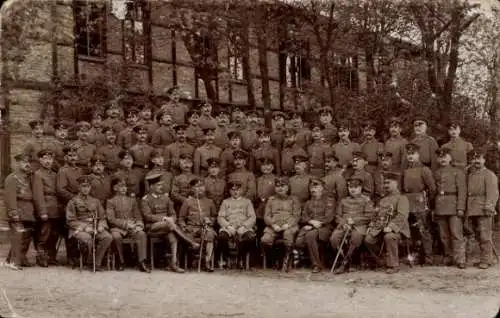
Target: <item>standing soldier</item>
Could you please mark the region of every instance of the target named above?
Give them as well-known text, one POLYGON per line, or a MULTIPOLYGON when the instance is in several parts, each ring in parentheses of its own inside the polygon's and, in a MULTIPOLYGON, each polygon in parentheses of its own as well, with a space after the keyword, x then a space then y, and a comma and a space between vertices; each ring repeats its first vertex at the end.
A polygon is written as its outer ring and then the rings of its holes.
POLYGON ((172 184, 171 197, 175 205, 176 211, 182 206, 183 202, 187 199, 190 194, 190 181, 197 177, 192 173, 192 169, 193 163, 191 157, 181 155, 180 160, 180 164, 181 173, 174 177, 172 184))
POLYGON ((300 219, 301 209, 299 200, 294 196, 288 194, 289 188, 288 180, 284 178, 277 178, 275 181, 275 194, 269 198, 265 208, 264 219, 266 226, 260 242, 265 254, 271 249, 278 238, 282 238, 285 246, 285 257, 282 266, 282 271, 287 271, 289 259, 290 258, 296 234, 299 230, 298 224, 300 219))
POLYGON ((194 162, 193 166, 194 174, 203 177, 207 175, 208 171, 207 158, 219 158, 223 150, 214 144, 215 140, 215 128, 207 128, 203 130, 205 140, 204 144, 196 149, 194 153, 194 162))
POLYGON ((366 170, 367 160, 366 154, 360 151, 353 152, 353 158, 351 162, 352 168, 353 168, 351 177, 354 177, 363 181, 362 193, 366 196, 372 198, 374 194, 375 190, 373 175, 366 170))
POLYGON ((134 132, 134 128, 137 124, 138 120, 138 110, 135 108, 131 108, 126 114, 126 127, 120 131, 119 131, 117 139, 117 143, 120 147, 124 149, 128 149, 136 143, 136 136, 134 132))
POLYGON ((240 107, 233 107, 231 116, 232 118, 231 123, 229 126, 229 130, 234 131, 242 131, 246 128, 245 115, 243 111, 242 111, 240 107))
POLYGON ((23 153, 30 155, 31 159, 31 167, 32 171, 36 171, 39 167, 39 164, 37 156, 38 152, 44 148, 43 133, 44 135, 44 124, 42 120, 33 120, 28 123, 31 129, 31 138, 26 143, 24 148, 23 153))
POLYGON ((102 115, 101 111, 98 110, 93 113, 92 119, 90 125, 91 123, 91 127, 89 130, 87 139, 89 143, 93 144, 97 147, 98 147, 104 144, 106 140, 103 132, 102 119, 102 115))
POLYGON ((52 151, 54 155, 54 159, 53 170, 57 172, 64 164, 64 157, 65 155, 63 149, 69 145, 69 141, 67 140, 68 136, 68 125, 61 122, 59 122, 54 125, 55 132, 54 133, 55 139, 53 143, 49 146, 52 151))
POLYGON ((207 101, 203 101, 197 106, 200 110, 200 112, 199 125, 202 130, 207 129, 215 129, 217 125, 216 121, 212 115, 212 105, 207 101))
POLYGON ((155 133, 159 127, 159 126, 157 122, 153 117, 153 113, 151 105, 144 103, 139 113, 139 120, 138 124, 144 126, 146 129, 148 133, 148 142, 151 141, 155 133))
POLYGON ((323 126, 323 136, 325 140, 325 142, 329 145, 333 145, 334 143, 337 138, 337 128, 333 123, 333 109, 330 107, 324 107, 320 109, 319 114, 319 121, 323 126))
POLYGON ((276 148, 271 145, 270 132, 269 130, 264 128, 264 129, 257 129, 258 142, 257 149, 253 150, 251 158, 249 170, 255 174, 260 174, 260 160, 264 158, 268 158, 272 160, 277 174, 280 174, 281 169, 280 158, 280 151, 276 148))
POLYGON ((121 131, 125 128, 125 124, 121 119, 121 115, 122 111, 120 107, 117 103, 112 102, 108 106, 106 110, 106 114, 107 118, 102 122, 103 126, 110 127, 117 133, 121 131))
POLYGON ((468 179, 468 191, 466 216, 471 222, 479 242, 480 250, 480 260, 478 267, 482 269, 487 269, 491 264, 491 256, 493 247, 492 236, 492 219, 495 214, 495 208, 499 197, 498 182, 497 176, 490 170, 484 166, 485 162, 484 151, 480 150, 473 150, 470 154, 471 162, 472 166, 469 170, 468 179))
POLYGON ((78 194, 79 184, 77 181, 78 178, 83 175, 82 168, 76 165, 78 158, 77 150, 72 147, 64 147, 65 159, 65 165, 58 170, 57 175, 56 185, 59 202, 64 208, 70 200, 76 195, 78 194))
POLYGON ((24 266, 29 266, 26 256, 32 237, 31 232, 33 228, 35 220, 35 211, 33 203, 33 197, 31 175, 31 155, 22 153, 15 156, 16 166, 13 172, 8 175, 4 182, 4 191, 5 205, 10 227, 10 243, 11 245, 7 262, 12 269, 19 270, 24 266))
MULTIPOLYGON (((71 199, 66 207, 66 221, 69 228, 69 238, 73 237, 82 244, 87 255, 91 255, 94 242, 93 236, 95 235, 95 263, 96 271, 102 271, 102 262, 105 254, 112 242, 112 236, 107 230, 108 228, 105 211, 99 200, 90 195, 91 187, 90 178, 87 176, 80 176, 77 180, 79 184, 79 193, 71 199)), ((93 258, 88 256, 87 262, 93 258)))
POLYGON ((188 117, 188 125, 185 132, 186 132, 187 141, 196 148, 200 146, 204 143, 204 134, 202 129, 199 125, 199 119, 200 115, 198 110, 190 110, 187 115, 188 117))
POLYGON ((420 162, 419 146, 410 142, 406 147, 408 167, 404 170, 403 179, 403 190, 409 201, 410 207, 410 215, 409 219, 412 226, 413 230, 418 230, 418 233, 412 233, 415 242, 416 237, 420 238, 422 245, 425 259, 424 264, 429 265, 433 264, 432 250, 433 246, 433 239, 430 230, 431 217, 430 212, 430 203, 435 196, 436 190, 435 181, 431 169, 420 162))
POLYGON ((56 173, 52 169, 54 158, 53 152, 47 149, 42 149, 37 154, 40 164, 40 168, 34 173, 33 180, 33 198, 39 221, 39 234, 37 251, 40 253, 37 256, 37 263, 39 266, 46 267, 50 264, 55 264, 57 255, 56 247, 59 236, 64 228, 64 219, 61 214, 62 212, 57 200, 56 173))
POLYGON ((293 128, 287 128, 285 131, 285 137, 283 147, 281 154, 281 175, 288 177, 291 177, 294 173, 294 167, 295 163, 294 162, 293 157, 299 155, 305 157, 309 156, 306 151, 298 146, 296 142, 296 137, 297 131, 293 128))
POLYGON ((220 174, 220 160, 217 158, 207 158, 208 171, 208 175, 204 178, 204 182, 206 191, 206 196, 213 201, 218 212, 218 210, 225 196, 226 186, 225 176, 220 174))
POLYGON ((415 137, 410 142, 419 146, 420 162, 424 165, 428 167, 434 172, 437 168, 437 162, 435 154, 436 151, 439 147, 435 139, 427 134, 428 123, 426 119, 422 116, 418 116, 413 120, 414 125, 414 129, 415 137))
POLYGON ((401 177, 401 180, 398 180, 398 184, 401 188, 402 182, 402 171, 399 167, 393 164, 393 153, 387 151, 383 151, 378 154, 380 164, 373 175, 375 190, 375 202, 377 202, 386 195, 385 191, 384 182, 384 177, 387 172, 391 172, 395 173, 401 177))
POLYGON ((215 145, 216 145, 222 149, 226 149, 229 145, 229 140, 228 136, 229 128, 228 129, 229 121, 229 114, 224 110, 219 110, 219 111, 216 116, 216 120, 217 124, 215 131, 215 145))
POLYGON ((195 249, 199 249, 199 244, 195 242, 177 226, 176 221, 177 218, 173 203, 162 188, 161 175, 150 175, 147 180, 150 185, 150 192, 142 198, 140 207, 143 218, 146 224, 146 229, 150 236, 163 237, 169 242, 171 254, 170 269, 175 272, 183 274, 184 270, 178 267, 177 258, 178 237, 182 239, 189 244, 195 249))
POLYGON ((289 179, 289 184, 290 194, 298 199, 301 204, 304 204, 309 198, 309 185, 312 177, 307 171, 308 161, 308 157, 299 156, 295 156, 293 159, 295 163, 295 175, 289 179))
POLYGON ((83 169, 86 174, 89 169, 91 159, 94 155, 96 150, 96 146, 88 142, 88 133, 91 126, 88 122, 82 121, 77 123, 75 127, 76 131, 76 134, 78 138, 71 146, 76 149, 78 156, 77 165, 83 169))
POLYGON ((326 176, 322 179, 324 182, 325 191, 327 195, 332 197, 338 202, 347 195, 347 188, 346 181, 343 175, 343 170, 338 165, 339 161, 337 157, 333 154, 328 154, 325 158, 325 169, 327 172, 326 176))
POLYGON ((159 124, 158 127, 153 134, 152 137, 151 145, 157 148, 162 148, 169 145, 175 141, 175 132, 173 128, 171 115, 165 110, 163 110, 156 115, 156 119, 159 124))
POLYGON ((378 166, 378 154, 384 150, 384 144, 378 141, 375 137, 376 132, 376 128, 375 123, 371 121, 368 121, 364 124, 363 129, 364 140, 361 146, 361 151, 366 155, 367 164, 365 167, 366 171, 373 175, 378 166))
POLYGON ((334 144, 332 148, 334 152, 339 160, 339 164, 345 169, 349 165, 353 158, 352 154, 356 151, 361 151, 361 148, 359 144, 351 141, 350 136, 350 129, 348 123, 343 122, 339 126, 338 133, 339 137, 339 141, 335 144, 334 144))
POLYGON ((126 179, 114 178, 111 184, 115 195, 111 198, 107 200, 106 207, 106 216, 110 227, 110 231, 113 238, 113 244, 119 259, 117 270, 120 271, 124 270, 124 264, 125 262, 123 248, 123 238, 132 238, 137 246, 138 266, 140 271, 149 273, 150 271, 146 264, 147 250, 147 236, 144 230, 144 225, 137 201, 135 197, 131 197, 127 195, 127 183, 126 179))
POLYGON ((363 180, 355 177, 348 180, 348 188, 349 196, 342 199, 337 207, 336 218, 337 227, 333 232, 330 238, 330 242, 333 249, 338 251, 344 247, 340 245, 347 230, 350 231, 349 247, 341 266, 335 270, 336 274, 344 273, 349 267, 351 258, 354 253, 361 245, 370 221, 373 217, 374 209, 373 204, 369 197, 362 194, 362 188, 363 180))
POLYGON ((189 183, 192 189, 193 195, 188 198, 182 205, 179 214, 179 225, 186 233, 194 238, 199 240, 203 238, 205 242, 206 253, 205 254, 205 269, 209 272, 213 272, 213 268, 211 264, 212 256, 214 248, 214 241, 216 234, 213 228, 214 223, 217 217, 217 211, 214 202, 210 199, 206 197, 205 186, 202 180, 195 178, 189 183))
POLYGON ((133 169, 134 163, 134 157, 130 152, 126 150, 122 150, 119 154, 120 162, 120 166, 118 170, 114 174, 112 178, 118 178, 127 180, 128 192, 129 195, 135 197, 140 197, 142 192, 143 182, 143 177, 142 173, 138 170, 133 169))
POLYGON ((182 125, 186 124, 186 118, 189 111, 189 107, 179 99, 181 99, 181 92, 179 86, 174 86, 169 88, 166 93, 169 100, 166 104, 161 107, 160 112, 165 110, 170 114, 174 124, 177 125, 182 125))
POLYGON ((228 182, 232 182, 236 181, 237 183, 241 184, 242 190, 242 195, 252 201, 255 199, 256 193, 256 182, 254 174, 250 171, 246 169, 246 164, 248 157, 248 153, 241 150, 242 151, 236 151, 233 153, 235 170, 227 177, 228 182))
POLYGON ((452 122, 449 124, 449 128, 448 132, 450 136, 450 141, 446 143, 442 146, 448 148, 452 151, 450 153, 452 160, 453 160, 451 164, 455 167, 463 169, 465 171, 467 164, 467 154, 474 149, 470 142, 466 141, 460 136, 461 130, 460 124, 456 122, 452 122))
POLYGON ((324 128, 321 124, 313 123, 311 127, 312 133, 312 143, 307 147, 307 151, 309 159, 310 167, 310 173, 314 176, 320 178, 324 177, 325 173, 324 167, 325 157, 332 153, 330 145, 323 141, 323 132, 324 128))
POLYGON ((377 257, 380 249, 377 250, 380 240, 385 247, 385 261, 387 269, 385 273, 392 274, 399 271, 399 244, 404 237, 410 238, 410 231, 408 222, 409 208, 409 203, 407 197, 401 194, 399 188, 399 180, 401 180, 401 174, 390 172, 384 172, 384 192, 388 194, 382 198, 377 209, 378 212, 370 223, 365 238, 364 242, 371 253, 377 257))
POLYGON ((283 145, 285 136, 284 132, 285 130, 285 120, 286 116, 284 112, 279 111, 275 111, 274 113, 273 111, 273 129, 271 133, 271 141, 272 145, 281 151, 283 149, 283 145))
MULTIPOLYGON (((304 126, 302 118, 300 114, 301 113, 295 112, 292 119, 291 120, 292 128, 296 129, 297 133, 296 138, 296 142, 298 146, 304 149, 307 149, 311 143, 312 142, 311 131, 309 128, 305 127, 304 126)), ((316 126, 321 129, 322 127, 320 126, 316 126)))
POLYGON ((394 117, 389 120, 389 131, 390 137, 386 141, 384 147, 385 151, 392 153, 392 163, 396 169, 403 169, 405 165, 406 155, 406 145, 408 142, 405 138, 401 136, 402 127, 401 126, 401 121, 398 117, 394 117))
POLYGON ((93 157, 91 160, 91 168, 92 172, 89 176, 91 181, 91 191, 90 195, 95 198, 99 199, 104 208, 106 200, 110 198, 112 194, 111 177, 105 173, 105 168, 103 159, 99 157, 93 157))
POLYGON ((252 111, 247 114, 247 124, 241 132, 242 142, 242 148, 247 151, 250 152, 255 149, 258 145, 258 136, 257 132, 259 128, 258 123, 258 117, 256 112, 252 111))
POLYGON ((171 192, 174 175, 169 171, 164 168, 164 160, 163 151, 155 148, 151 154, 151 165, 150 163, 151 170, 147 172, 146 176, 145 184, 145 193, 148 193, 150 191, 149 184, 147 180, 152 174, 156 174, 156 175, 160 174, 162 175, 161 179, 163 183, 163 189, 165 193, 170 194, 171 192))
POLYGON ((440 167, 435 173, 437 193, 435 201, 435 210, 434 212, 437 225, 438 225, 440 238, 443 245, 445 257, 444 264, 449 265, 454 264, 461 269, 465 268, 465 243, 463 233, 463 220, 466 202, 466 178, 463 167, 460 168, 451 166, 452 158, 450 149, 443 146, 436 153, 440 167))
POLYGON ((187 142, 186 133, 186 125, 179 125, 174 127, 176 134, 176 141, 173 143, 165 147, 164 152, 165 164, 165 168, 169 171, 171 171, 174 175, 178 175, 181 171, 179 164, 180 164, 180 156, 186 157, 193 158, 195 149, 192 145, 187 142))
POLYGON ((106 140, 105 144, 96 149, 95 155, 103 159, 106 169, 108 173, 114 173, 119 166, 120 159, 118 155, 122 149, 121 147, 116 144, 117 134, 112 127, 105 127, 103 130, 106 140))
POLYGON ((317 273, 321 272, 323 265, 320 257, 319 242, 323 243, 328 242, 333 229, 333 220, 335 215, 336 203, 335 199, 324 192, 324 182, 320 179, 311 179, 309 187, 311 194, 311 199, 306 202, 302 211, 301 222, 303 226, 300 230, 297 236, 296 245, 299 248, 307 247, 312 265, 312 272, 317 273))
POLYGON ((276 176, 273 172, 274 168, 274 164, 273 161, 267 158, 262 158, 260 164, 261 172, 261 176, 257 177, 256 184, 257 198, 254 205, 256 207, 257 229, 257 233, 260 237, 262 235, 265 224, 263 219, 265 210, 265 206, 269 198, 270 197, 275 194, 275 184, 276 176))
POLYGON ((221 164, 221 172, 224 176, 234 172, 234 152, 243 150, 241 144, 242 146, 242 140, 240 131, 232 131, 228 133, 229 143, 229 147, 225 148, 222 152, 220 156, 221 164))
POLYGON ((146 173, 150 167, 149 166, 151 155, 155 148, 147 143, 148 139, 148 135, 147 130, 145 126, 137 125, 133 129, 136 136, 135 138, 137 142, 132 146, 131 146, 129 150, 132 155, 134 159, 134 169, 136 174, 140 176, 141 180, 145 177, 146 173))

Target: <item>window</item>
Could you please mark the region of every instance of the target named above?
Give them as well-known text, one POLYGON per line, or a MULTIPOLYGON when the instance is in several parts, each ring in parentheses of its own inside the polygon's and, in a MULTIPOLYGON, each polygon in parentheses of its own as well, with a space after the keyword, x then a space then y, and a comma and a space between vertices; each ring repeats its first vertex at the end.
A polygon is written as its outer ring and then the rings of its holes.
MULTIPOLYGON (((231 79, 240 81, 244 80, 243 65, 243 59, 242 54, 244 47, 243 40, 241 36, 236 32, 230 31, 229 35, 228 48, 228 68, 231 79)), ((242 32, 237 25, 233 25, 234 29, 239 30, 239 32, 242 32)))
POLYGON ((358 60, 356 56, 350 56, 334 55, 334 64, 336 87, 343 88, 356 91, 358 90, 358 60))
POLYGON ((293 88, 302 88, 306 82, 310 80, 310 71, 309 64, 306 58, 299 55, 288 54, 286 57, 286 71, 285 75, 286 79, 286 86, 293 88))
POLYGON ((147 64, 149 26, 147 22, 149 18, 149 11, 146 2, 141 0, 128 0, 126 3, 126 14, 123 23, 124 45, 124 57, 127 62, 138 64, 147 64))
POLYGON ((85 0, 75 0, 74 12, 76 28, 75 29, 75 35, 77 54, 82 56, 93 57, 105 57, 105 26, 106 6, 104 2, 100 2, 85 0))

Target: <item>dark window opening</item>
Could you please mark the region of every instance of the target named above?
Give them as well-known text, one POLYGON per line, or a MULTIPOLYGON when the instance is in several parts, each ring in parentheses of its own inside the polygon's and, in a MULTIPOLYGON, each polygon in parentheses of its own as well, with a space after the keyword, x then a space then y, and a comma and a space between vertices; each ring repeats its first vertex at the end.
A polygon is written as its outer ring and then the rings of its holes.
POLYGON ((105 28, 106 6, 104 2, 100 2, 84 0, 76 0, 74 12, 75 17, 76 31, 75 37, 77 54, 82 56, 93 57, 105 57, 105 47, 106 33, 105 28))
POLYGON ((149 30, 149 10, 147 2, 140 0, 130 0, 126 2, 126 15, 123 23, 124 45, 124 57, 127 62, 139 64, 148 64, 148 37, 150 33, 149 30))

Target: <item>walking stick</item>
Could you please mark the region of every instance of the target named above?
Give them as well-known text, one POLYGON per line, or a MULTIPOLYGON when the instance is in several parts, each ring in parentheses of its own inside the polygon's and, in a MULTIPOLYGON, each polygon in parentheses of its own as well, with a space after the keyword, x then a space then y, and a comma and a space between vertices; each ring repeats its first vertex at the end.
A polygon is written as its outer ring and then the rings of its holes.
POLYGON ((349 230, 346 230, 340 245, 337 252, 336 256, 334 260, 334 262, 331 268, 331 272, 332 274, 335 268, 339 257, 342 252, 343 247, 347 239, 347 238, 351 231, 351 228, 347 229, 349 230))
POLYGON ((93 270, 94 274, 96 271, 96 243, 97 225, 97 211, 93 218, 93 230, 92 252, 93 270))
POLYGON ((201 261, 203 254, 203 247, 205 239, 206 230, 206 226, 207 226, 202 218, 202 212, 201 207, 198 196, 196 196, 196 199, 200 216, 200 218, 203 223, 202 227, 201 240, 198 255, 198 264, 197 271, 200 272, 201 272, 201 261))

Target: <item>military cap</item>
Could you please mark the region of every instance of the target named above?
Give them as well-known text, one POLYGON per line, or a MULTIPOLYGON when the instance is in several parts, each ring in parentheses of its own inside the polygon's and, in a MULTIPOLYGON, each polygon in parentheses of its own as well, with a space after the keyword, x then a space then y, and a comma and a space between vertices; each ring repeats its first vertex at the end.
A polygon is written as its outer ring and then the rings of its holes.
POLYGON ((198 178, 192 178, 194 179, 190 180, 189 184, 192 188, 193 187, 204 185, 204 183, 202 179, 198 178))
POLYGON ((398 117, 391 117, 388 122, 390 126, 395 125, 399 126, 400 125, 402 124, 402 120, 398 117))
POLYGON ((208 167, 219 167, 220 163, 220 159, 215 157, 212 157, 207 159, 207 163, 208 167))
POLYGON ((437 148, 435 152, 437 157, 444 157, 446 155, 451 154, 451 149, 447 147, 442 147, 438 149, 437 148))
POLYGON ((264 137, 266 136, 270 136, 271 131, 267 128, 261 128, 256 131, 257 136, 261 137, 264 136, 264 137))
POLYGON ((320 186, 318 185, 324 186, 325 184, 323 180, 319 178, 313 178, 311 179, 310 180, 310 186, 320 186))
POLYGON ((274 161, 270 158, 266 156, 261 158, 260 157, 259 161, 261 165, 265 165, 274 164, 274 161))
POLYGON ((399 183, 401 176, 402 175, 396 172, 392 172, 386 171, 388 172, 383 172, 383 176, 384 180, 391 180, 398 181, 399 183))
POLYGON ((423 123, 428 124, 428 122, 427 118, 421 115, 416 116, 413 120, 414 125, 415 124, 419 123, 423 123))
POLYGON ((367 157, 365 153, 360 151, 354 151, 353 153, 352 151, 352 155, 353 159, 351 160, 358 160, 360 159, 367 160, 367 157))
POLYGON ((93 166, 97 164, 103 164, 103 166, 105 161, 104 158, 101 156, 93 156, 90 160, 90 164, 93 166))
POLYGON ((200 112, 199 111, 195 109, 192 109, 188 111, 187 114, 187 118, 189 118, 193 116, 194 115, 200 116, 200 112))
POLYGON ((338 130, 350 130, 350 124, 346 121, 341 121, 338 125, 338 130))
POLYGON ((160 112, 159 110, 155 117, 156 121, 162 120, 161 119, 165 114, 169 114, 168 113, 166 109, 160 109, 160 112))
POLYGON ((111 180, 111 188, 113 188, 118 185, 127 185, 127 180, 124 178, 118 177, 116 177, 111 180))
POLYGON ((391 152, 387 151, 381 151, 377 153, 378 157, 382 159, 383 160, 388 158, 392 158, 393 156, 393 154, 391 152))
POLYGON ((275 180, 275 186, 278 186, 289 185, 289 179, 285 177, 277 177, 275 180))
POLYGON ((133 127, 133 131, 137 134, 143 133, 147 133, 147 128, 143 125, 137 125, 133 127))
POLYGON ((161 149, 155 148, 151 153, 150 159, 151 157, 151 159, 159 157, 163 157, 164 155, 163 150, 161 149))
POLYGON ((448 124, 448 128, 455 128, 453 129, 461 127, 460 123, 457 121, 452 121, 448 124))
POLYGON ((78 122, 75 126, 76 130, 80 131, 81 130, 88 131, 91 127, 90 123, 89 123, 85 121, 82 121, 78 122))
POLYGON ((318 130, 323 130, 325 128, 324 125, 319 122, 313 122, 310 126, 311 131, 318 130))
POLYGON ((281 118, 285 119, 287 118, 286 114, 280 111, 276 111, 272 113, 272 118, 276 120, 276 119, 281 118))
POLYGON ((228 189, 232 190, 235 189, 239 189, 243 186, 242 185, 241 181, 237 180, 231 180, 226 184, 228 185, 228 189))
POLYGON ((237 106, 233 106, 231 110, 233 112, 231 113, 238 112, 243 112, 241 108, 242 107, 237 106))
POLYGON ((203 100, 199 102, 197 106, 197 108, 201 109, 202 108, 206 106, 212 106, 212 105, 209 101, 205 100, 203 100))
POLYGON ((132 153, 127 150, 123 150, 125 149, 121 150, 118 154, 118 157, 121 159, 123 159, 128 156, 132 158, 133 158, 133 157, 132 153))
POLYGON ((229 116, 229 115, 228 111, 224 109, 220 109, 216 114, 217 118, 219 116, 229 116))
POLYGON ((54 124, 54 129, 57 130, 61 130, 70 128, 68 126, 68 125, 62 122, 58 122, 54 124))
POLYGON ((179 125, 175 125, 173 128, 175 132, 184 131, 186 131, 187 127, 185 124, 181 124, 179 125))
POLYGON ((251 110, 247 112, 246 116, 249 117, 258 117, 258 115, 256 111, 252 110, 251 110))
POLYGON ((155 184, 161 181, 162 181, 162 179, 163 173, 149 173, 151 174, 146 174, 145 179, 151 185, 155 184))
POLYGON ((42 126, 42 128, 44 124, 42 120, 33 120, 29 122, 29 125, 31 129, 33 129, 37 127, 38 126, 42 126))
POLYGON ((147 103, 141 103, 143 104, 139 107, 141 111, 148 110, 152 110, 153 108, 153 106, 151 104, 147 103))
POLYGON ((360 176, 351 176, 347 181, 348 186, 362 186, 362 185, 364 181, 360 176))
POLYGON ((25 152, 21 153, 20 153, 14 156, 15 161, 19 162, 22 161, 29 161, 31 160, 31 156, 27 153, 23 153, 25 152))
POLYGON ((103 114, 101 110, 97 110, 93 112, 92 115, 92 119, 101 118, 103 117, 103 114))
POLYGON ((301 112, 295 111, 291 113, 291 119, 302 119, 302 115, 301 112))
POLYGON ((376 125, 374 121, 370 120, 368 120, 364 122, 362 127, 363 127, 364 130, 367 130, 376 129, 376 125))
POLYGON ((235 150, 233 153, 233 157, 235 160, 238 159, 247 159, 248 155, 248 153, 242 150, 235 150))
POLYGON ((240 131, 235 130, 233 131, 229 131, 227 135, 229 139, 237 138, 241 139, 242 138, 241 133, 240 131))
POLYGON ((329 115, 333 114, 333 109, 330 107, 327 106, 325 107, 320 108, 319 113, 320 115, 327 114, 331 114, 329 115))
POLYGON ((295 163, 304 162, 308 162, 308 157, 301 155, 296 155, 292 157, 292 159, 295 163))
POLYGON ((285 134, 285 136, 289 136, 298 134, 297 133, 297 130, 295 128, 289 127, 290 128, 286 128, 284 132, 285 134))
POLYGON ((48 155, 49 156, 53 156, 54 154, 54 152, 52 150, 45 148, 38 151, 37 156, 39 158, 41 158, 48 155))
POLYGON ((206 135, 206 134, 215 132, 215 128, 213 127, 209 127, 202 129, 203 134, 206 135))
POLYGON ((191 160, 192 162, 192 157, 186 154, 181 154, 179 157, 180 160, 191 160))
POLYGON ((91 177, 88 175, 82 175, 77 178, 77 182, 80 184, 90 184, 91 182, 91 177))
POLYGON ((111 102, 107 104, 105 108, 106 110, 107 112, 107 110, 116 109, 120 109, 120 107, 118 103, 116 102, 111 102))
POLYGON ((116 134, 117 133, 113 127, 109 126, 105 126, 102 131, 104 133, 108 133, 106 132, 110 131, 116 134))
POLYGON ((126 116, 127 118, 133 116, 137 116, 139 112, 137 108, 133 107, 135 108, 131 108, 126 112, 126 116))
POLYGON ((179 91, 180 89, 180 87, 178 86, 172 86, 174 87, 170 87, 166 92, 167 95, 171 95, 174 91, 179 91))
POLYGON ((484 157, 485 153, 484 149, 480 148, 479 148, 471 150, 468 154, 467 154, 469 158, 474 159, 472 158, 477 158, 484 157))
POLYGON ((409 143, 405 145, 405 146, 407 153, 411 153, 418 152, 420 148, 417 144, 413 143, 409 143))
POLYGON ((335 153, 333 152, 328 152, 324 154, 325 161, 329 161, 329 160, 333 159, 338 162, 339 160, 339 159, 335 153))
POLYGON ((67 146, 63 148, 63 152, 66 156, 67 155, 71 153, 77 153, 77 148, 73 146, 67 146))

